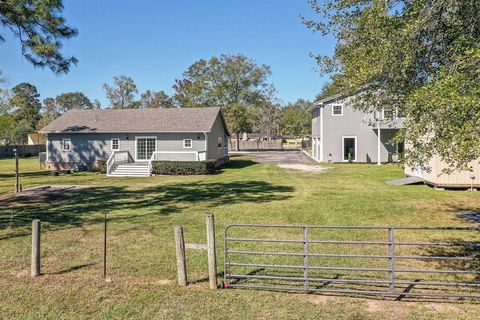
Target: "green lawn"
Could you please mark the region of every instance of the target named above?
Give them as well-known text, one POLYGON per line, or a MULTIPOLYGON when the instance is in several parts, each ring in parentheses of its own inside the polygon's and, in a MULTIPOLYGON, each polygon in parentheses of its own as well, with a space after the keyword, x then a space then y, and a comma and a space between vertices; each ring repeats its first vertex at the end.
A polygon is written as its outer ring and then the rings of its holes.
MULTIPOLYGON (((214 213, 216 218, 219 273, 223 272, 223 228, 230 223, 258 223, 340 225, 473 226, 455 216, 457 210, 480 210, 480 192, 454 191, 437 191, 425 186, 387 186, 384 181, 402 177, 402 169, 396 166, 354 165, 331 165, 331 169, 315 174, 282 169, 272 165, 257 164, 248 158, 235 158, 219 175, 182 177, 110 178, 92 173, 78 173, 66 176, 52 177, 38 167, 38 159, 20 159, 22 188, 43 184, 86 185, 90 187, 70 198, 43 203, 12 204, 7 202, 14 187, 13 160, 0 160, 0 231, 0 309, 2 318, 37 319, 127 318, 158 319, 456 319, 477 319, 479 305, 472 302, 436 303, 419 299, 407 299, 400 301, 386 301, 379 297, 327 296, 323 295, 243 290, 239 289, 208 291, 206 255, 203 251, 187 250, 189 286, 181 289, 175 285, 176 274, 173 229, 175 225, 184 225, 186 242, 205 243, 205 213, 214 213), (30 225, 33 218, 42 219, 42 277, 30 279, 30 225), (102 266, 103 214, 110 216, 108 271, 111 282, 101 280, 102 266)), ((367 240, 379 236, 360 231, 346 234, 336 233, 331 237, 367 240)), ((286 233, 290 238, 298 235, 286 233)))

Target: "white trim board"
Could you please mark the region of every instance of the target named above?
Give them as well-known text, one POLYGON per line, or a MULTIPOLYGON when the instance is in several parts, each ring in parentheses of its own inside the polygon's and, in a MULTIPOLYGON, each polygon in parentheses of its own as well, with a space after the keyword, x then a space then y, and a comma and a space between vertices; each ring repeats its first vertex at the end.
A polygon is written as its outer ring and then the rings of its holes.
POLYGON ((342 104, 333 104, 331 105, 332 111, 332 116, 343 116, 344 112, 344 105, 342 104), (340 106, 341 108, 341 113, 339 114, 335 114, 334 111, 334 107, 336 106, 340 106))
POLYGON ((120 140, 122 139, 118 138, 111 138, 111 143, 110 148, 111 146, 111 151, 120 151, 120 140), (118 140, 118 149, 113 149, 113 140, 118 140))

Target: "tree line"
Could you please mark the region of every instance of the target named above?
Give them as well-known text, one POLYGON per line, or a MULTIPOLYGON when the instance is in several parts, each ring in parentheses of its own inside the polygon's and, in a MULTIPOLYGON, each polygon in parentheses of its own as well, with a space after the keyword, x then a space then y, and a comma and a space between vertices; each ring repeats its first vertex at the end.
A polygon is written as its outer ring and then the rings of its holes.
MULTIPOLYGON (((293 103, 282 105, 275 96, 275 87, 267 80, 271 73, 269 65, 261 65, 241 54, 213 57, 208 60, 201 59, 192 64, 173 85, 174 93, 170 96, 163 91, 147 90, 139 94, 138 87, 132 78, 124 75, 114 76, 112 83, 102 84, 109 105, 102 107, 116 109, 221 107, 224 112, 228 126, 231 132, 238 135, 243 132, 260 132, 268 135, 281 134, 300 136, 308 136, 310 132, 310 115, 307 109, 311 104, 309 100, 299 99, 293 103)), ((92 101, 83 93, 78 91, 63 93, 55 97, 48 97, 42 100, 36 87, 29 83, 21 83, 9 89, 0 89, 0 137, 4 144, 26 144, 28 133, 35 132, 66 112, 73 109, 102 109, 101 103, 96 99, 92 101)))

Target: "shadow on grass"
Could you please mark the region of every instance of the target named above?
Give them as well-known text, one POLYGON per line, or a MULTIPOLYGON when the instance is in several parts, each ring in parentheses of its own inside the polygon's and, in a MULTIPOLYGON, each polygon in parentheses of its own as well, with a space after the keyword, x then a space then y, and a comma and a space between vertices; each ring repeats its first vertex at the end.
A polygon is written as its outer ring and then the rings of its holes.
MULTIPOLYGON (((48 171, 37 171, 33 172, 28 172, 24 173, 20 172, 19 175, 20 178, 25 177, 32 177, 43 176, 47 176, 51 173, 48 171)), ((0 173, 0 179, 3 178, 10 178, 14 179, 15 177, 15 173, 12 169, 12 173, 0 173)))
POLYGON ((236 161, 231 161, 219 167, 221 169, 242 169, 259 163, 256 162, 251 160, 234 160, 236 161))
MULTIPOLYGON (((94 187, 82 190, 64 199, 57 199, 48 203, 31 203, 16 205, 0 205, 0 229, 19 228, 30 226, 33 219, 39 219, 52 225, 56 228, 80 225, 86 223, 97 223, 104 220, 102 213, 112 211, 124 211, 128 213, 111 217, 108 220, 121 220, 149 216, 163 216, 180 212, 185 208, 200 205, 207 208, 214 208, 221 205, 241 203, 261 203, 289 199, 295 188, 288 186, 275 185, 262 181, 207 182, 197 181, 189 183, 178 183, 146 187, 141 189, 128 189, 124 186, 94 187)), ((11 237, 16 235, 3 235, 3 239, 11 237)))

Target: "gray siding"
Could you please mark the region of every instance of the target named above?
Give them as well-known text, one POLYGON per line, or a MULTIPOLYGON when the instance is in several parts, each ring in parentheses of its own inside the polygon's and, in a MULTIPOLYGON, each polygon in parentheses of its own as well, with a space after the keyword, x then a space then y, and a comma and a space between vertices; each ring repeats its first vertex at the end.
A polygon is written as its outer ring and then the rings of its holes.
POLYGON ((47 144, 48 156, 47 161, 54 162, 94 162, 100 159, 107 159, 111 153, 111 139, 116 138, 120 139, 120 150, 129 152, 131 157, 135 159, 135 137, 157 137, 157 151, 201 151, 205 150, 205 138, 203 133, 165 133, 151 134, 131 133, 127 134, 123 133, 114 133, 110 134, 104 133, 64 133, 58 134, 48 133, 47 144), (61 147, 62 139, 66 138, 71 139, 71 151, 62 151, 61 147), (183 148, 183 139, 192 139, 192 148, 183 148))
POLYGON ((212 131, 207 134, 208 148, 208 159, 218 159, 224 157, 224 146, 227 146, 228 151, 228 140, 220 117, 218 115, 212 128, 212 131), (218 138, 222 138, 222 147, 218 149, 218 138))
MULTIPOLYGON (((322 106, 323 110, 323 161, 344 162, 342 145, 343 137, 356 137, 357 141, 357 151, 356 162, 365 162, 367 153, 374 163, 377 159, 377 130, 371 124, 374 119, 373 113, 365 113, 354 109, 345 104, 343 100, 322 106), (343 104, 343 115, 339 116, 332 115, 333 104, 343 104)), ((381 161, 385 163, 388 159, 388 153, 396 153, 396 145, 389 142, 398 130, 396 129, 381 129, 381 161)), ((315 143, 316 139, 320 145, 321 129, 320 109, 317 109, 312 112, 312 136, 315 143)), ((312 153, 318 161, 320 158, 320 147, 314 145, 312 153)))

